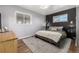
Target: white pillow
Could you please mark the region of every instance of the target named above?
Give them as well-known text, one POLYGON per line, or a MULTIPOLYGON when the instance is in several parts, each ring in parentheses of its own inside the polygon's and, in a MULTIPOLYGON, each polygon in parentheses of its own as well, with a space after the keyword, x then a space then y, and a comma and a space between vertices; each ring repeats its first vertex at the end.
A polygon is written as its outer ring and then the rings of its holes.
POLYGON ((54 31, 62 31, 62 28, 64 27, 49 27, 49 30, 54 31))
POLYGON ((63 27, 57 27, 58 32, 59 31, 62 31, 63 27))
POLYGON ((49 27, 49 30, 53 31, 57 31, 57 27, 49 27))

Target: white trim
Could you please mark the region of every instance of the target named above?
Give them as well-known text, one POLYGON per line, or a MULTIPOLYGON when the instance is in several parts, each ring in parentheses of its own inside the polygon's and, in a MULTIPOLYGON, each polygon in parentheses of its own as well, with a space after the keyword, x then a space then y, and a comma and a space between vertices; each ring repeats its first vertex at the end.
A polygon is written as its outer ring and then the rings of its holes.
POLYGON ((23 39, 25 39, 33 36, 35 35, 28 35, 30 36, 20 37, 19 36, 18 40, 23 39))

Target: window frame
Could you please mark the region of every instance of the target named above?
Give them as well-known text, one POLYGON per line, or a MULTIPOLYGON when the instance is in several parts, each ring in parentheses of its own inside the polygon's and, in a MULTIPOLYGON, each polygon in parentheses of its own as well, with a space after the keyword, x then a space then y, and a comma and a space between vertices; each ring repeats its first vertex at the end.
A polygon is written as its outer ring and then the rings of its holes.
MULTIPOLYGON (((17 18, 17 13, 20 14, 25 15, 23 17, 26 15, 30 16, 30 23, 25 22, 27 23, 19 23, 22 24, 32 24, 32 15, 28 13, 24 12, 16 11, 15 13, 16 23, 19 24, 17 18)), ((24 20, 24 19, 23 18, 23 20, 24 20)))

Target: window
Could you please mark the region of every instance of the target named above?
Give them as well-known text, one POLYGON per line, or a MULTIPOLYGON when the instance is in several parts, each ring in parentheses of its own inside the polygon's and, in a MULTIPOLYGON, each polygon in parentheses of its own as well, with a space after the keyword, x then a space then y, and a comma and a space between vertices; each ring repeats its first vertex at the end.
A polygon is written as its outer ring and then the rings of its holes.
POLYGON ((16 20, 17 24, 31 24, 31 16, 32 15, 23 13, 19 12, 16 12, 16 20))

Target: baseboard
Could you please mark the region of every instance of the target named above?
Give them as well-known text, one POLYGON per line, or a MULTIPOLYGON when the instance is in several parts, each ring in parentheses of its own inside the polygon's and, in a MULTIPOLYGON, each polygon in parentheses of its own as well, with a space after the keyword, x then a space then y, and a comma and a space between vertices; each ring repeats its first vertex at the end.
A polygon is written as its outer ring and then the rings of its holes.
POLYGON ((25 39, 31 37, 35 36, 34 35, 30 35, 28 36, 17 38, 20 40, 21 39, 25 39))

